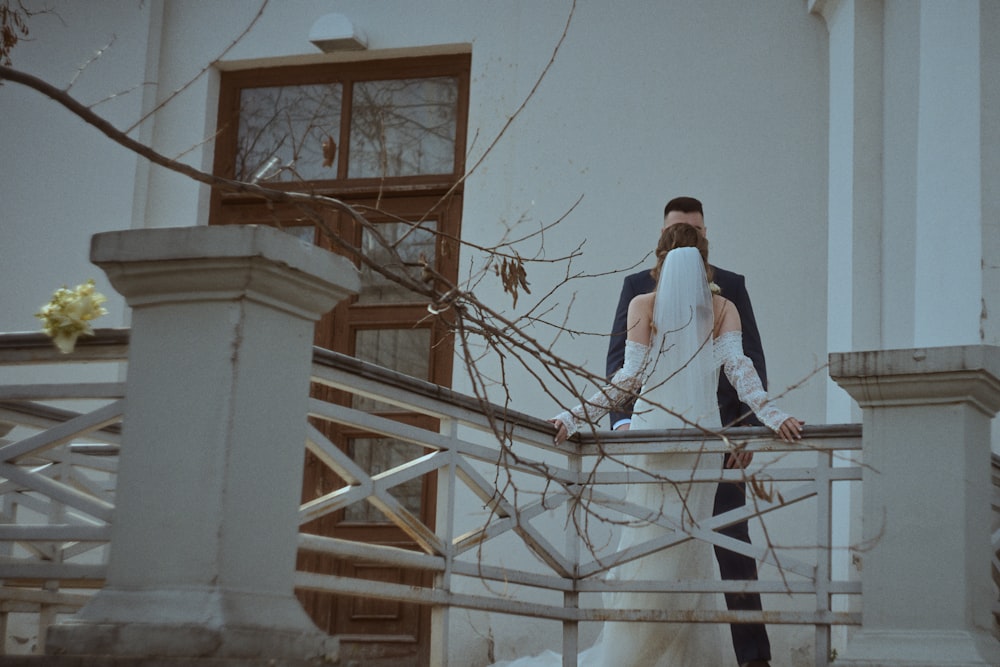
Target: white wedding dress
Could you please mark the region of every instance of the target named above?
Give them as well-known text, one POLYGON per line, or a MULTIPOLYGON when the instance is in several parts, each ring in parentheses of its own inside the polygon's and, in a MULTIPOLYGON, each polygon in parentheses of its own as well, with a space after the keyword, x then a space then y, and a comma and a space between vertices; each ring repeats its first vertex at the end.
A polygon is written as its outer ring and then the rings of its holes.
MULTIPOLYGON (((628 340, 624 367, 603 390, 582 405, 558 416, 573 433, 581 421, 593 423, 642 387, 633 412, 631 430, 687 428, 694 424, 714 430, 720 427, 716 394, 720 364, 739 394, 765 424, 776 430, 788 416, 770 404, 750 360, 743 353, 741 332, 729 332, 712 341, 714 310, 702 259, 696 248, 678 248, 668 253, 661 270, 653 314, 654 332, 650 346, 628 340)), ((732 664, 735 660, 727 626, 716 623, 607 622, 595 644, 578 655, 578 667, 711 667, 732 664)), ((628 485, 624 500, 650 509, 652 516, 669 520, 683 532, 712 516, 716 483, 691 483, 687 475, 698 470, 719 471, 722 462, 717 454, 681 454, 626 456, 626 464, 647 472, 674 471, 667 482, 628 485)), ((693 539, 614 568, 608 576, 619 581, 691 581, 719 579, 711 544, 693 539)), ((623 592, 604 595, 607 608, 710 611, 726 608, 721 593, 655 593, 623 592)), ((671 529, 651 522, 638 522, 622 529, 618 551, 664 536, 671 529)), ((499 663, 495 667, 562 667, 562 656, 549 650, 543 654, 499 663)))

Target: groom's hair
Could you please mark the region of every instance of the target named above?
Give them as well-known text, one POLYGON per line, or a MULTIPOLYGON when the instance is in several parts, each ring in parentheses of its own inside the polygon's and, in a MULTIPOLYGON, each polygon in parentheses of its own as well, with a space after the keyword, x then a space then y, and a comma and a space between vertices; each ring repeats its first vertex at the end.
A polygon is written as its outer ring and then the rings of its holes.
POLYGON ((696 198, 685 196, 671 199, 666 205, 664 211, 664 218, 672 211, 677 211, 685 213, 699 213, 704 216, 703 204, 696 198))

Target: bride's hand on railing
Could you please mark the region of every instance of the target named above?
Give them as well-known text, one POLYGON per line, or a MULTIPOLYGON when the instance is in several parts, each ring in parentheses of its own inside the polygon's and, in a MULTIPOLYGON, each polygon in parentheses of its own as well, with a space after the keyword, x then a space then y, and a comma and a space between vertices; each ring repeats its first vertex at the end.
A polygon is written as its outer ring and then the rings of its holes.
POLYGON ((794 442, 801 439, 801 432, 804 422, 793 417, 788 417, 781 425, 777 431, 778 436, 784 441, 789 442, 794 442))
POLYGON ((556 427, 556 433, 553 439, 554 444, 559 445, 568 438, 568 431, 566 425, 558 418, 548 419, 547 421, 556 427))

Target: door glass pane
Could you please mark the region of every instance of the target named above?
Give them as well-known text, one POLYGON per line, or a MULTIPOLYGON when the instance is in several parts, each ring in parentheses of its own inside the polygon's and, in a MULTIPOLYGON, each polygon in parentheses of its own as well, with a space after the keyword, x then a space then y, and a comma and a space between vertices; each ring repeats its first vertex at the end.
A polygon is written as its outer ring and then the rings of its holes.
POLYGON ((409 176, 424 174, 449 174, 454 172, 458 90, 458 81, 454 76, 358 82, 354 85, 351 115, 349 174, 351 178, 409 176))
POLYGON ((408 328, 398 329, 364 329, 356 332, 355 341, 355 357, 421 379, 429 379, 430 328, 408 328))
MULTIPOLYGON (((430 329, 374 329, 357 331, 355 338, 355 357, 422 379, 429 379, 430 329)), ((357 464, 372 475, 378 474, 423 455, 425 451, 419 446, 389 438, 354 438, 349 441, 348 453, 357 464)), ((419 514, 421 498, 422 480, 418 478, 402 484, 390 490, 390 494, 409 510, 419 514)), ((345 521, 383 522, 387 520, 380 511, 368 504, 356 503, 345 510, 345 521)), ((358 409, 373 411, 400 408, 355 395, 352 399, 352 406, 358 409)))
POLYGON ((245 88, 241 92, 235 175, 239 180, 253 180, 255 176, 262 181, 290 181, 334 179, 337 172, 336 143, 340 130, 342 87, 339 83, 245 88))
MULTIPOLYGON (((407 328, 405 329, 369 329, 357 331, 355 337, 355 357, 424 380, 429 379, 431 331, 426 328, 407 328)), ((369 411, 386 410, 399 410, 399 408, 365 397, 354 395, 352 399, 352 406, 357 409, 369 411)))
MULTIPOLYGON (((357 464, 371 474, 376 475, 420 457, 424 454, 424 449, 416 445, 388 438, 354 438, 349 441, 348 453, 357 464)), ((409 511, 419 515, 421 506, 422 478, 418 477, 407 481, 389 490, 390 495, 409 511)), ((345 509, 345 520, 373 523, 384 523, 389 521, 380 510, 368 503, 353 503, 345 509)))
MULTIPOLYGON (((412 224, 402 222, 382 223, 378 225, 379 232, 388 244, 394 245, 405 266, 398 266, 396 261, 370 231, 365 229, 362 236, 362 247, 365 254, 383 266, 405 270, 416 278, 420 275, 420 264, 422 257, 433 267, 436 261, 435 242, 436 221, 430 220, 423 222, 419 228, 413 228, 412 224)), ((361 267, 361 289, 356 303, 363 304, 411 302, 424 300, 412 292, 365 266, 361 267)))

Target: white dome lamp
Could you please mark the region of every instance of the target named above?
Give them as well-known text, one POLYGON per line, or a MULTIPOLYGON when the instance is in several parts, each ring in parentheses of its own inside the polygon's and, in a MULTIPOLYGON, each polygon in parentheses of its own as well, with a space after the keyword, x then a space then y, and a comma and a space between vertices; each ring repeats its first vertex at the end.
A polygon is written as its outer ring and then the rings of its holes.
POLYGON ((346 16, 336 13, 330 13, 322 16, 316 20, 310 29, 308 39, 322 51, 327 53, 346 50, 365 50, 367 46, 367 37, 364 32, 356 28, 346 16))

